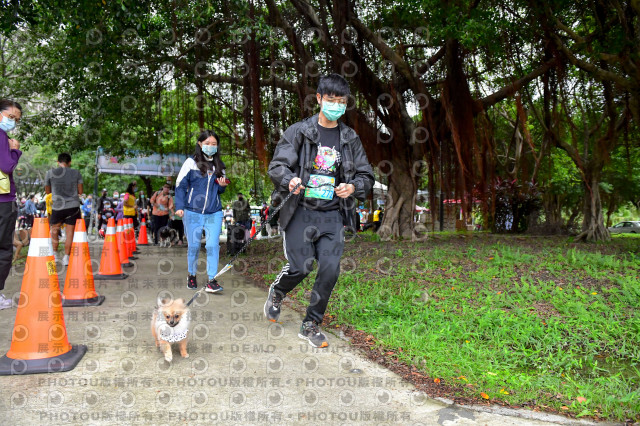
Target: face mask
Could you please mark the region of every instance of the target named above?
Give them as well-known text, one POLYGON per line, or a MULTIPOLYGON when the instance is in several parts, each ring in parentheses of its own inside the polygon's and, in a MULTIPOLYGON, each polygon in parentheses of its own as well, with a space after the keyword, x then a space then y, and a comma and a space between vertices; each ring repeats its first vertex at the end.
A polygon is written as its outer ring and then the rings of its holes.
POLYGON ((322 104, 322 111, 326 118, 330 121, 336 121, 345 113, 347 105, 333 102, 328 102, 324 101, 322 104))
POLYGON ((203 153, 207 156, 210 157, 214 155, 217 151, 217 146, 207 145, 203 145, 202 148, 203 153))
POLYGON ((9 132, 16 128, 16 124, 15 120, 9 118, 3 115, 2 114, 2 119, 0 122, 0 129, 4 130, 5 132, 9 132))

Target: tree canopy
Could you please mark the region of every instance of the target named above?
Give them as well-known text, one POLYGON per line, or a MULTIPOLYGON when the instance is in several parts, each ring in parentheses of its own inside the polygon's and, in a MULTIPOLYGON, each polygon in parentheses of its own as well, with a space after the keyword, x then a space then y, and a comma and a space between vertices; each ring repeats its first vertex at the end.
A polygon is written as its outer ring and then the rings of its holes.
POLYGON ((525 223, 556 232, 582 221, 580 237, 589 240, 608 239, 603 208, 610 214, 628 202, 637 203, 638 138, 634 138, 638 117, 638 5, 635 1, 601 0, 576 3, 562 0, 544 2, 476 0, 366 1, 344 0, 186 1, 40 1, 2 2, 1 95, 30 101, 22 131, 28 144, 52 144, 73 150, 94 149, 99 145, 119 154, 133 148, 150 152, 191 152, 199 129, 214 127, 222 137, 222 148, 233 164, 249 164, 262 178, 253 178, 257 198, 269 193, 263 172, 285 127, 316 112, 315 90, 320 76, 334 71, 346 77, 353 89, 344 121, 356 130, 379 177, 389 185, 387 209, 380 232, 384 237, 419 237, 421 232, 413 221, 418 189, 427 189, 434 216, 440 199, 459 198, 467 217, 478 200, 486 223, 490 229, 505 231, 496 225, 496 211, 504 211, 499 190, 502 181, 516 181, 509 189, 516 198, 533 188, 540 202, 532 204, 525 223))

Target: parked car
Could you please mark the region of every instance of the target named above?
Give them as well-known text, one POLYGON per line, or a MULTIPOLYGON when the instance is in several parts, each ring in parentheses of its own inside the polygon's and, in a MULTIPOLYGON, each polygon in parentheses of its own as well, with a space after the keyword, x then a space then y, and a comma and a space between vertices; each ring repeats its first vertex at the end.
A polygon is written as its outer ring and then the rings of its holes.
POLYGON ((640 234, 640 221, 625 221, 617 224, 612 227, 608 228, 611 233, 636 233, 640 234))

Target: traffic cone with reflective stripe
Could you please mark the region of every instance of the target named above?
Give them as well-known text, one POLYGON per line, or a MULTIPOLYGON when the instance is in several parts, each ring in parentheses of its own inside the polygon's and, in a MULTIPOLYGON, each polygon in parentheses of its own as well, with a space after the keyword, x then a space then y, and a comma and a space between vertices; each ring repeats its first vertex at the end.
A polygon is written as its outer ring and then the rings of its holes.
POLYGON ((123 272, 121 265, 116 232, 115 220, 111 217, 108 222, 101 258, 99 270, 99 274, 94 276, 94 280, 114 280, 125 279, 129 276, 123 272))
POLYGON ((130 259, 136 259, 138 258, 132 255, 140 253, 136 250, 135 239, 135 232, 133 224, 133 218, 126 218, 125 220, 127 233, 124 235, 127 237, 126 240, 129 245, 130 259))
POLYGON ((87 350, 87 345, 71 345, 68 339, 58 278, 51 242, 48 222, 47 218, 35 218, 34 222, 13 331, 11 347, 6 355, 0 359, 0 375, 13 375, 58 372, 73 370, 87 350))
POLYGON ((77 219, 75 227, 69 262, 66 274, 63 295, 63 307, 98 306, 104 302, 106 296, 100 296, 95 290, 94 281, 86 230, 84 220, 77 219))
POLYGON ((253 220, 252 222, 252 226, 250 236, 252 239, 255 236, 256 232, 255 222, 253 220))
POLYGON ((132 267, 133 265, 129 260, 129 248, 125 242, 124 233, 123 219, 118 219, 117 224, 116 233, 116 237, 120 262, 123 267, 132 267))
POLYGON ((146 221, 143 217, 141 224, 138 237, 137 245, 141 246, 145 245, 149 245, 148 238, 146 222, 146 221))

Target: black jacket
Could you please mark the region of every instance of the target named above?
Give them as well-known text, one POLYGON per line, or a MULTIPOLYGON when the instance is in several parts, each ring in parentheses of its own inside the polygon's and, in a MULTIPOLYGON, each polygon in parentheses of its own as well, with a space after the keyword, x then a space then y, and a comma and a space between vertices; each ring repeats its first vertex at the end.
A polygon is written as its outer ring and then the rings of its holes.
MULTIPOLYGON (((289 193, 288 185, 291 179, 299 176, 304 186, 308 181, 313 168, 313 163, 317 153, 319 134, 317 129, 318 113, 289 127, 278 144, 268 170, 268 174, 276 188, 274 196, 274 205, 289 193)), ((353 129, 338 121, 340 132, 341 157, 340 174, 341 182, 355 185, 355 191, 349 198, 339 200, 344 225, 353 228, 356 203, 355 198, 361 201, 365 200, 374 183, 373 171, 362 146, 360 139, 353 129)), ((302 193, 293 196, 280 210, 280 227, 285 230, 299 203, 302 193)))

